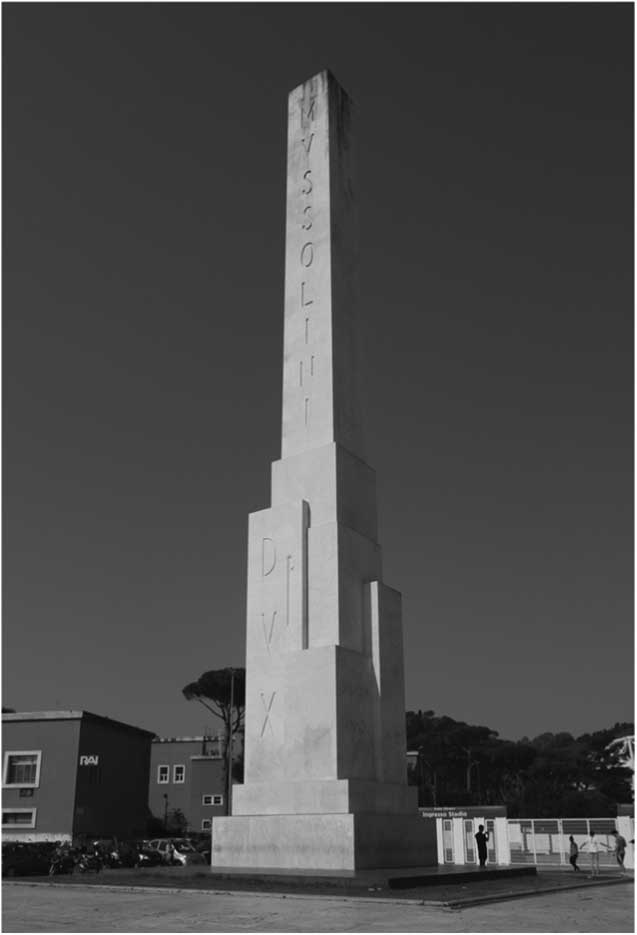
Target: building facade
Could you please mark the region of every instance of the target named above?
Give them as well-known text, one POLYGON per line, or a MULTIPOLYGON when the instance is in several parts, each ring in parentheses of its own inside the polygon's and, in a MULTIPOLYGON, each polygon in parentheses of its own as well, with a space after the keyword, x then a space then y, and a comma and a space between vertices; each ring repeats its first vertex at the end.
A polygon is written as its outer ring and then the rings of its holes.
POLYGON ((227 814, 225 768, 222 740, 218 737, 195 737, 155 738, 151 746, 151 764, 148 801, 151 813, 171 833, 180 833, 210 831, 213 816, 227 814))
POLYGON ((3 840, 81 840, 87 838, 110 837, 130 838, 144 835, 147 827, 151 732, 85 711, 68 710, 62 711, 26 712, 3 714, 3 781, 2 830, 3 840))

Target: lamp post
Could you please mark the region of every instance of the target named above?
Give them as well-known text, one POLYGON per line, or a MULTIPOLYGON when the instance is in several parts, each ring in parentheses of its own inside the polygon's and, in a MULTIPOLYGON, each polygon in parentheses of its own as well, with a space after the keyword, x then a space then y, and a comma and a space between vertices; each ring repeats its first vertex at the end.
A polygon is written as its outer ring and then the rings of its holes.
POLYGON ((234 696, 234 683, 235 671, 232 667, 230 670, 230 700, 229 723, 229 730, 228 749, 227 753, 228 759, 227 770, 228 774, 227 791, 227 815, 231 815, 232 811, 232 775, 233 753, 233 718, 234 696))
POLYGON ((163 795, 164 801, 164 829, 167 833, 167 825, 168 803, 168 796, 165 792, 163 795))
MULTIPOLYGON (((422 757, 422 747, 418 751, 418 763, 428 766, 431 771, 432 776, 432 780, 429 784, 432 790, 433 803, 433 807, 437 808, 437 792, 436 788, 437 784, 437 779, 436 772, 431 763, 422 757)), ((423 782, 423 786, 425 783, 425 778, 424 771, 421 764, 420 767, 420 772, 423 782)))

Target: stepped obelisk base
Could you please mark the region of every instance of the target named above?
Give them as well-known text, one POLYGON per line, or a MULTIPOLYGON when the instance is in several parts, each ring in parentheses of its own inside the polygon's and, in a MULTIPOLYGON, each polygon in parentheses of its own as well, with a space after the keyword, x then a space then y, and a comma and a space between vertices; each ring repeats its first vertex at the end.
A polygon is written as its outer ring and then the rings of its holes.
POLYGON ((385 867, 423 867, 437 864, 435 823, 423 819, 417 814, 368 814, 246 815, 213 818, 211 863, 213 869, 242 868, 267 871, 273 869, 284 870, 345 871, 385 867))

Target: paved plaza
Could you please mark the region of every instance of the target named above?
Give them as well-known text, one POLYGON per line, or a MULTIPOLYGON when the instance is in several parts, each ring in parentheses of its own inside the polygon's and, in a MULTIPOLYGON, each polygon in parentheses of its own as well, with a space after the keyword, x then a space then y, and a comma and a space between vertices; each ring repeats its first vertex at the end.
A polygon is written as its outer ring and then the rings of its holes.
POLYGON ((6 883, 3 888, 3 931, 9 932, 436 932, 633 932, 633 884, 586 889, 529 897, 456 911, 429 907, 411 903, 334 897, 258 895, 239 893, 113 890, 99 887, 34 885, 6 883))

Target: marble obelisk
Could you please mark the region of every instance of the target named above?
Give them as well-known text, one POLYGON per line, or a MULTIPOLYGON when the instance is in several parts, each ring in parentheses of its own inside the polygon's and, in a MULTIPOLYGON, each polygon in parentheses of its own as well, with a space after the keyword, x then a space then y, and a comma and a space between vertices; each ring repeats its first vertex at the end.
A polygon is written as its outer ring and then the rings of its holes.
POLYGON ((249 517, 247 624, 247 681, 244 784, 234 787, 232 816, 213 819, 212 866, 223 867, 335 870, 424 865, 436 862, 435 841, 416 809, 415 790, 406 785, 404 681, 400 594, 382 583, 381 550, 377 540, 375 473, 365 460, 358 384, 356 290, 357 239, 352 164, 352 101, 329 72, 321 72, 289 94, 282 440, 282 457, 272 465, 272 506, 249 517))

